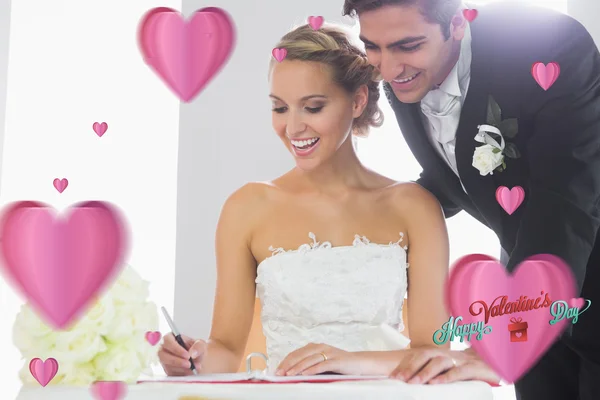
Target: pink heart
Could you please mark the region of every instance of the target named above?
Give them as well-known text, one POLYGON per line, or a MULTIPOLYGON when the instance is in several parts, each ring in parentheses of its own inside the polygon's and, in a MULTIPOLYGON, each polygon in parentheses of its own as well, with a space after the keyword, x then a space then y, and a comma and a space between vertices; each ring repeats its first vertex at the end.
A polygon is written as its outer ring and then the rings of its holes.
POLYGON ((105 132, 107 131, 108 127, 107 123, 105 122, 100 123, 96 122, 93 125, 93 129, 96 134, 100 137, 102 137, 105 132))
POLYGON ((511 216, 517 208, 521 205, 525 197, 525 193, 524 189, 520 186, 516 186, 509 190, 506 186, 499 186, 496 192, 496 198, 501 207, 511 216))
POLYGON ((579 309, 581 309, 585 303, 585 300, 582 298, 571 298, 569 304, 570 306, 579 309))
POLYGON ((170 8, 161 7, 150 10, 142 19, 139 26, 138 39, 141 51, 145 62, 160 76, 170 89, 174 91, 182 101, 188 102, 198 95, 206 85, 224 65, 233 50, 235 33, 232 20, 224 10, 214 7, 204 8, 196 11, 187 23, 180 13, 170 8))
POLYGON ((161 338, 161 333, 156 331, 155 332, 148 331, 145 335, 146 340, 153 346, 157 344, 161 338))
POLYGON ((59 193, 62 193, 67 187, 69 182, 68 181, 66 178, 61 179, 55 178, 53 182, 53 184, 56 189, 59 193))
POLYGON ((119 381, 98 381, 91 384, 90 390, 96 399, 101 400, 119 400, 125 398, 127 391, 127 387, 126 383, 119 381))
POLYGON ((29 364, 29 368, 30 372, 35 379, 44 387, 56 376, 58 369, 58 363, 56 359, 52 358, 48 358, 47 360, 43 361, 39 358, 33 358, 29 364))
MULTIPOLYGON (((523 375, 547 350, 570 322, 566 318, 552 325, 548 323, 554 319, 550 312, 550 307, 546 307, 492 316, 485 323, 485 310, 502 303, 502 297, 507 296, 506 304, 517 302, 521 296, 528 296, 524 300, 542 298, 538 304, 542 306, 544 301, 551 302, 572 298, 576 290, 575 280, 568 266, 556 256, 543 254, 531 257, 519 265, 512 275, 508 275, 504 266, 489 256, 476 254, 459 259, 452 268, 446 285, 446 298, 453 317, 462 316, 464 325, 481 321, 486 326, 492 326, 492 331, 478 340, 476 336, 471 337, 470 344, 484 360, 506 381, 513 382, 523 375), (512 318, 521 318, 527 325, 527 342, 511 342, 508 327, 512 318)), ((501 309, 509 312, 504 305, 501 309)))
POLYGON ((546 65, 540 62, 537 62, 533 64, 531 73, 535 80, 544 90, 548 90, 556 81, 560 74, 560 68, 559 64, 555 62, 551 62, 546 65))
POLYGON ((471 22, 477 17, 478 13, 479 12, 475 9, 464 9, 463 12, 463 16, 470 22, 471 22))
POLYGON ((313 30, 317 30, 320 29, 323 24, 324 20, 325 19, 321 16, 311 16, 308 18, 308 22, 311 27, 313 30))
POLYGON ((520 338, 522 335, 522 333, 520 332, 516 332, 515 335, 516 337, 520 338))
POLYGON ((272 54, 275 59, 279 62, 281 62, 287 55, 287 50, 284 48, 275 48, 272 50, 272 54))
POLYGON ((18 202, 7 207, 3 212, 0 223, 1 251, 2 262, 0 267, 15 286, 45 321, 57 329, 65 329, 83 314, 94 299, 112 280, 121 269, 128 239, 124 221, 117 210, 105 202, 90 201, 74 205, 66 217, 57 218, 50 206, 35 202, 18 202))

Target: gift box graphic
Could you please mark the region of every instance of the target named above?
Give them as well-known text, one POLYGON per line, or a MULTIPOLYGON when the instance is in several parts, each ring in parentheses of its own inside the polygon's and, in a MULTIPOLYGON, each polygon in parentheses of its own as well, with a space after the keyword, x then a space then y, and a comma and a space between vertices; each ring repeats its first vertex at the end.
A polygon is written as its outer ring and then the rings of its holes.
POLYGON ((510 342, 523 342, 527 341, 527 332, 528 324, 527 322, 523 322, 521 317, 513 317, 509 319, 511 323, 507 326, 510 333, 510 342))

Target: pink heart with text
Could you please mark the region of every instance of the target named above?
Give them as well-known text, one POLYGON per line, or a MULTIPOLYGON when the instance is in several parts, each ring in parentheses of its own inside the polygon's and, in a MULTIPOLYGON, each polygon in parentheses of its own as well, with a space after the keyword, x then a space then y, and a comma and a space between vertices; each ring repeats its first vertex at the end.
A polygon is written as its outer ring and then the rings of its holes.
POLYGON ((554 318, 551 312, 553 301, 572 299, 576 291, 575 279, 569 267, 558 257, 546 254, 533 256, 521 263, 511 275, 507 273, 506 268, 496 260, 486 255, 472 254, 459 259, 452 268, 446 285, 446 300, 453 317, 463 316, 463 325, 480 322, 485 326, 491 326, 493 331, 482 336, 479 341, 474 335, 469 342, 476 352, 506 381, 513 382, 522 376, 538 361, 567 326, 570 321, 566 318, 556 323, 550 323, 554 318), (510 318, 522 317, 523 322, 527 322, 527 342, 511 342, 508 327, 511 323, 510 318))

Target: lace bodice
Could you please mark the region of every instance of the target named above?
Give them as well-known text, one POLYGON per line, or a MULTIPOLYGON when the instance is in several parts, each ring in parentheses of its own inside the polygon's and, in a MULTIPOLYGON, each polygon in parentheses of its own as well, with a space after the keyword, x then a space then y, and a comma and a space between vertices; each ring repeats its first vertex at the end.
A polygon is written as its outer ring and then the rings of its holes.
POLYGON ((318 243, 314 234, 310 233, 312 244, 304 244, 296 250, 287 250, 271 247, 272 255, 259 264, 257 272, 257 293, 262 305, 261 319, 269 357, 268 370, 272 373, 288 353, 309 343, 325 343, 348 351, 391 350, 406 347, 408 340, 399 332, 403 329, 402 318, 402 305, 407 292, 407 247, 402 245, 403 236, 400 232, 400 240, 386 244, 375 244, 356 234, 353 245, 332 247, 330 242, 318 243))

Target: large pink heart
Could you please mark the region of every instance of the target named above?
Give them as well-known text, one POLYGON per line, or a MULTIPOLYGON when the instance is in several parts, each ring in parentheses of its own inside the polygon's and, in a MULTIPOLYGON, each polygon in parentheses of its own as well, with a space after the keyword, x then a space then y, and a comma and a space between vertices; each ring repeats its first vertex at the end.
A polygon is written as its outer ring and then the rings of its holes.
POLYGON ((127 386, 125 382, 119 381, 97 381, 90 386, 90 390, 96 399, 101 400, 120 400, 126 397, 127 391, 127 386))
POLYGON ((4 210, 0 224, 2 268, 14 286, 19 289, 31 305, 47 323, 58 329, 64 329, 81 317, 95 297, 107 286, 121 269, 127 246, 127 234, 124 221, 116 209, 104 202, 91 201, 74 205, 66 218, 56 218, 51 207, 37 202, 19 202, 9 206, 4 210))
POLYGON ((235 35, 233 22, 227 13, 222 9, 215 7, 204 8, 196 11, 187 23, 179 13, 171 8, 160 7, 150 10, 143 18, 139 25, 138 38, 141 51, 145 61, 183 101, 188 102, 195 97, 224 65, 233 50, 235 35))
POLYGON ((556 324, 549 324, 554 318, 550 313, 551 306, 516 311, 513 306, 498 308, 510 312, 496 315, 491 313, 492 307, 502 303, 502 296, 507 296, 506 304, 521 301, 522 307, 531 299, 534 306, 536 298, 541 298, 537 306, 543 305, 547 294, 550 303, 560 300, 567 302, 576 295, 576 287, 575 280, 569 267, 558 257, 551 255, 537 255, 526 260, 518 266, 512 275, 508 275, 504 266, 489 256, 475 254, 461 258, 453 266, 446 286, 446 300, 453 317, 463 316, 462 324, 467 324, 481 322, 492 327, 492 332, 484 335, 479 341, 474 335, 470 341, 471 345, 483 359, 506 381, 513 382, 519 378, 533 366, 571 322, 566 318, 556 324), (522 322, 527 322, 527 341, 512 341, 508 325, 514 323, 515 319, 522 318, 522 322), (490 312, 489 320, 485 322, 486 309, 490 312))

